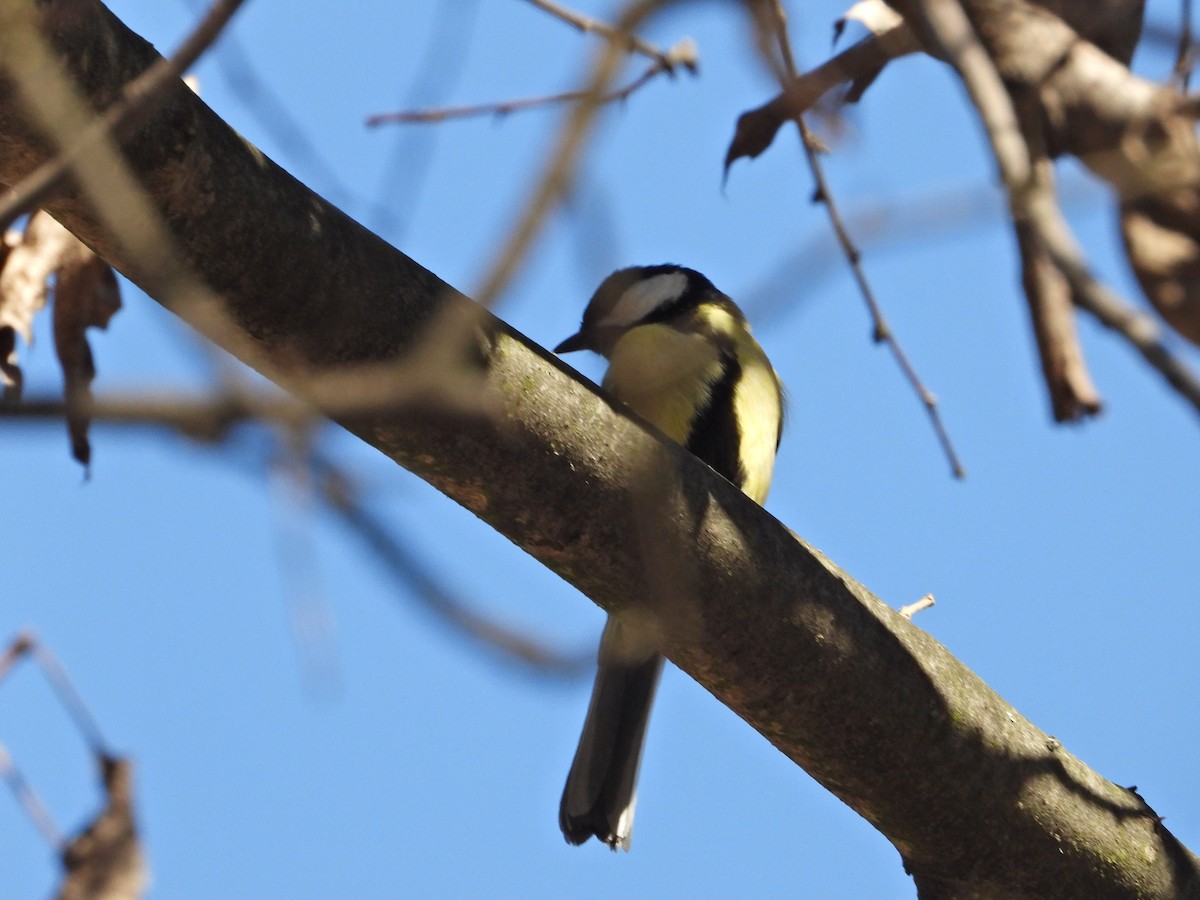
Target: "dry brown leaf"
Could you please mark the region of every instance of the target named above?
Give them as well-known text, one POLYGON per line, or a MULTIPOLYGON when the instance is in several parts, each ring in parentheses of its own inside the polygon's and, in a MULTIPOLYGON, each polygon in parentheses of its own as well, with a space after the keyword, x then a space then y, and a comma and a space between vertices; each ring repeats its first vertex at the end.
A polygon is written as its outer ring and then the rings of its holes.
POLYGON ((16 350, 16 331, 10 326, 0 326, 0 404, 19 401, 23 387, 23 374, 17 362, 18 358, 16 350))
POLYGON ((17 362, 16 337, 20 336, 27 346, 31 343, 34 318, 45 306, 47 298, 47 282, 69 240, 77 240, 46 213, 36 212, 30 218, 24 234, 12 231, 5 234, 3 264, 0 270, 0 382, 3 386, 3 400, 10 402, 19 400, 23 379, 17 362))
POLYGON ((132 789, 132 765, 128 759, 101 755, 100 762, 106 798, 105 806, 85 830, 67 844, 62 857, 66 875, 56 900, 136 900, 141 897, 148 884, 147 872, 139 842, 133 812, 132 789))
POLYGON ((738 118, 735 128, 735 134, 728 148, 724 162, 724 169, 727 177, 732 163, 741 158, 755 158, 771 145, 778 131, 789 118, 781 103, 774 101, 741 114, 738 118))
POLYGON ((114 271, 48 214, 37 210, 30 218, 23 235, 5 235, 4 252, 0 259, 0 383, 4 402, 19 400, 23 374, 17 364, 16 335, 31 344, 34 318, 45 306, 51 276, 55 282, 54 329, 56 351, 63 370, 69 429, 74 457, 85 466, 90 462, 87 407, 90 400, 90 385, 95 373, 93 357, 86 340, 87 327, 105 328, 121 304, 114 271))
POLYGON ((770 146, 782 125, 811 108, 830 91, 842 84, 849 83, 856 85, 858 95, 890 60, 915 52, 920 48, 911 31, 902 22, 878 33, 874 33, 794 80, 783 92, 764 105, 739 115, 734 135, 726 154, 724 165, 726 176, 733 162, 744 157, 755 158, 770 146))
POLYGON ((1161 316, 1174 330, 1194 344, 1200 346, 1200 193, 1195 189, 1175 191, 1170 197, 1146 198, 1125 203, 1121 210, 1121 229, 1128 259, 1144 293, 1161 316))
POLYGON ((73 457, 86 467, 90 461, 90 444, 88 440, 90 388, 95 372, 93 355, 86 338, 86 330, 90 327, 104 328, 121 306, 118 284, 113 270, 86 247, 73 238, 75 245, 65 254, 57 271, 53 316, 55 347, 64 375, 64 390, 73 457))

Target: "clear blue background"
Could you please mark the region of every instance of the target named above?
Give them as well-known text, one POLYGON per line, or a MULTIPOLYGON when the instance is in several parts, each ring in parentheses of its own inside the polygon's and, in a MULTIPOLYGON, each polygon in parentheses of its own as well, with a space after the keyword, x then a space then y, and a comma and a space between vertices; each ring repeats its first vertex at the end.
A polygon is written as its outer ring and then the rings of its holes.
MULTIPOLYGON (((792 414, 768 508, 896 607, 934 591, 939 604, 917 620, 1017 707, 1108 778, 1137 787, 1184 842, 1200 848, 1200 777, 1195 758, 1200 498, 1198 417, 1121 343, 1083 319, 1083 345, 1108 407, 1100 420, 1071 428, 1051 424, 989 156, 956 82, 941 64, 917 57, 893 65, 828 139, 833 190, 865 244, 865 266, 897 333, 934 392, 970 475, 953 482, 923 413, 886 350, 870 344, 867 314, 832 241, 790 128, 759 161, 738 163, 722 193, 720 163, 737 114, 773 95, 736 4, 682 4, 645 31, 664 47, 689 34, 700 44, 702 77, 662 79, 605 113, 570 205, 556 215, 497 312, 547 347, 573 331, 594 284, 618 265, 675 261, 699 267, 748 308, 792 395, 792 414)), ((557 829, 556 805, 587 701, 590 681, 534 677, 472 647, 398 591, 355 538, 271 475, 272 439, 250 429, 216 450, 148 431, 96 430, 93 478, 85 484, 60 428, 4 424, 1 636, 33 626, 67 665, 114 747, 137 759, 140 814, 157 897, 913 897, 891 845, 684 675, 668 669, 649 738, 633 853, 565 846, 557 829), (315 592, 336 623, 323 644, 297 648, 288 610, 315 592), (333 659, 337 675, 313 676, 311 656, 333 659)), ((424 127, 365 129, 366 115, 397 108, 501 100, 574 88, 598 44, 518 0, 297 5, 254 0, 198 70, 206 102, 275 160, 446 280, 471 291, 514 221, 562 120, 561 109, 424 127)), ((330 432, 323 446, 354 472, 372 502, 424 561, 481 608, 573 652, 592 647, 603 615, 583 597, 429 487, 343 435, 330 432)), ((0 687, 0 736, 64 828, 78 828, 99 800, 84 748, 35 671, 23 667, 0 687)), ((210 367, 169 314, 131 288, 108 334, 95 336, 100 390, 207 387, 210 367)), ((57 880, 55 857, 14 804, 0 795, 0 894, 42 898, 57 880)), ((1104 190, 1068 165, 1069 211, 1099 272, 1133 297, 1104 190)), ((134 29, 168 53, 188 30, 197 10, 181 0, 118 0, 111 8, 134 29)), ((790 4, 802 64, 825 58, 837 3, 790 4)), ((46 322, 25 358, 33 395, 59 390, 46 322)), ((1142 48, 1138 68, 1165 78, 1171 54, 1142 48)), ((1149 18, 1171 22, 1176 4, 1157 2, 1149 18)), ((615 4, 579 0, 578 8, 604 17, 615 4)), ((597 360, 571 359, 597 378, 597 360)))

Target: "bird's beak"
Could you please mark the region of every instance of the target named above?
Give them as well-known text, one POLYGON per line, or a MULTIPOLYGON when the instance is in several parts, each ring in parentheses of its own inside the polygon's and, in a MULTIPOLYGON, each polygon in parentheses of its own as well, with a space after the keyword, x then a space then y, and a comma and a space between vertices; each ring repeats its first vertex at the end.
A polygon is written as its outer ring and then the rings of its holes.
POLYGON ((581 350, 590 348, 590 340, 583 330, 567 338, 554 348, 554 352, 559 354, 581 350))

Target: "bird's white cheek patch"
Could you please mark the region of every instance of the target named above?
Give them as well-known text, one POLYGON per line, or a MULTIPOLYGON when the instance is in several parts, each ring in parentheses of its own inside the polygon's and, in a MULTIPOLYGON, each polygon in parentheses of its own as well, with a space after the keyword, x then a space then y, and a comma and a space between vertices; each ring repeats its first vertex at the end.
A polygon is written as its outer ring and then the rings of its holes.
POLYGON ((672 272, 659 275, 636 283, 624 292, 606 316, 596 324, 602 327, 624 327, 639 321, 659 306, 681 296, 687 288, 688 280, 683 272, 672 272))

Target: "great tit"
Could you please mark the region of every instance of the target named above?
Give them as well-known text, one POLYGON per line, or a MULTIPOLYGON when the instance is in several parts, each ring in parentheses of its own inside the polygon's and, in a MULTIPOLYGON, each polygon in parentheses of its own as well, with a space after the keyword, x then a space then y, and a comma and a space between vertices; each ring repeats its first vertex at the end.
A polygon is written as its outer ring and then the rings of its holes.
MULTIPOLYGON (((587 305, 580 330, 555 348, 556 354, 589 348, 610 360, 601 386, 761 504, 766 500, 783 424, 783 390, 779 379, 736 304, 701 273, 675 264, 619 269, 604 280, 587 305)), ((601 639, 597 674, 583 730, 561 800, 559 822, 567 842, 579 845, 594 835, 614 849, 630 847, 636 799, 636 782, 649 714, 664 658, 640 640, 633 626, 610 615, 601 639)))

